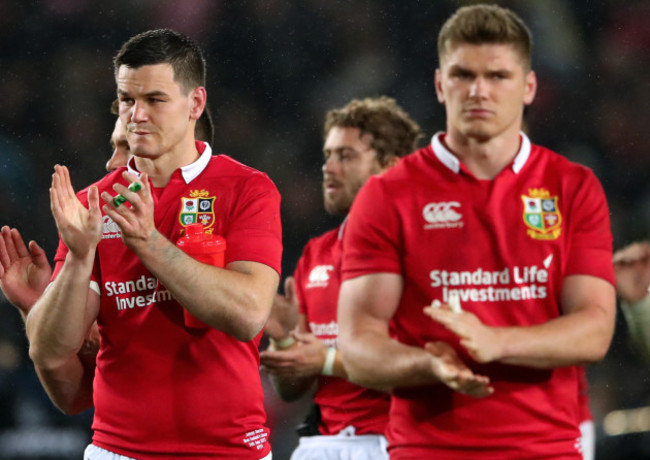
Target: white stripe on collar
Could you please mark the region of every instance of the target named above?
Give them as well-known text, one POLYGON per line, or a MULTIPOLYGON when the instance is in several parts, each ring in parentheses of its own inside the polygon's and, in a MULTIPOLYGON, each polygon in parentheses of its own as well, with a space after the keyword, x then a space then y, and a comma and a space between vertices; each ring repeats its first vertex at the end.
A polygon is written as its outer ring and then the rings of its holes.
MULTIPOLYGON (((456 173, 460 172, 460 162, 458 158, 447 149, 441 141, 442 132, 438 132, 432 137, 431 146, 435 155, 447 168, 456 173)), ((520 132, 521 140, 522 138, 520 149, 515 158, 512 167, 514 173, 518 174, 521 170, 530 156, 531 148, 531 144, 529 139, 525 133, 520 132)))
POLYGON ((345 217, 339 228, 338 235, 338 240, 342 240, 343 236, 344 229, 348 220, 349 212, 345 217))
MULTIPOLYGON (((186 184, 188 184, 196 178, 207 166, 212 155, 212 150, 210 146, 207 142, 204 142, 205 148, 203 152, 196 161, 188 165, 181 167, 181 173, 186 184)), ((141 173, 135 169, 135 158, 131 157, 128 162, 127 165, 128 172, 139 177, 141 173)))

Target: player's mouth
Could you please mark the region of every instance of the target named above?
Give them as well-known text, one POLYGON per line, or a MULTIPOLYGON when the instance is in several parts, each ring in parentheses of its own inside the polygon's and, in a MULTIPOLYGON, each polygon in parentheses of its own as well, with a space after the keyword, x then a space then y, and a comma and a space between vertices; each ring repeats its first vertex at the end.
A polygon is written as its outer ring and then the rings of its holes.
POLYGON ((470 109, 465 109, 464 112, 467 116, 471 118, 475 118, 484 119, 493 116, 493 111, 483 108, 468 108, 470 109))
POLYGON ((325 180, 323 183, 323 189, 326 194, 332 194, 341 189, 343 185, 340 182, 332 180, 325 180))
POLYGON ((145 129, 134 124, 129 124, 127 129, 129 133, 132 133, 141 136, 146 135, 151 133, 151 131, 145 129))

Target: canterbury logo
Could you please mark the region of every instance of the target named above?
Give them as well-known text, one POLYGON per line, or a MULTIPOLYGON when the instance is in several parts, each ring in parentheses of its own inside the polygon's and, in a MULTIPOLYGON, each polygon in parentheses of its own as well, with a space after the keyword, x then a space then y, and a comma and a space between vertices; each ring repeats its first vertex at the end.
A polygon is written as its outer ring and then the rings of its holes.
POLYGON ((435 224, 451 223, 459 221, 463 215, 455 211, 461 207, 460 202, 450 201, 452 202, 430 203, 425 206, 423 210, 423 217, 428 223, 435 224))
POLYGON ((118 226, 108 215, 103 215, 103 222, 102 239, 106 239, 121 238, 121 232, 118 226))
POLYGON ((320 265, 313 268, 310 273, 309 278, 308 288, 315 287, 324 287, 328 284, 330 277, 329 272, 334 270, 334 267, 331 265, 320 265))

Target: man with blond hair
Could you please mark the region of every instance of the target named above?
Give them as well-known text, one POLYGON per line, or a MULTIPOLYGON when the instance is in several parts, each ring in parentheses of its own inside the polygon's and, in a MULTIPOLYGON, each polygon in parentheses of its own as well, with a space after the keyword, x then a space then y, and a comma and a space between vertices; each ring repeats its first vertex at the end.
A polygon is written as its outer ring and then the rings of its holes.
POLYGON ((442 27, 438 41, 439 68, 435 72, 436 95, 446 110, 446 132, 436 134, 428 146, 407 157, 384 174, 370 179, 353 204, 343 241, 342 284, 339 301, 340 351, 350 380, 364 386, 393 389, 388 434, 390 459, 498 459, 581 458, 579 443, 578 365, 600 361, 608 350, 614 329, 615 295, 608 207, 602 188, 592 171, 532 142, 521 130, 524 107, 533 102, 538 84, 531 66, 531 37, 528 28, 514 12, 497 6, 475 5, 459 9, 442 27))

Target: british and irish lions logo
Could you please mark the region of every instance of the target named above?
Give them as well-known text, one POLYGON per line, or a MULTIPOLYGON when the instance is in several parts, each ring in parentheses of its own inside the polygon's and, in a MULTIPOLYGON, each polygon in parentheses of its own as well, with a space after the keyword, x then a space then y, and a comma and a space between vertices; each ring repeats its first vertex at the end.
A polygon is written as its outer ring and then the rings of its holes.
POLYGON ((181 209, 179 217, 179 221, 184 227, 190 224, 197 223, 201 223, 209 234, 209 230, 214 225, 215 217, 214 210, 215 196, 210 196, 207 190, 203 189, 201 190, 191 190, 188 197, 182 197, 181 209))
POLYGON ((539 189, 529 189, 529 195, 522 195, 523 207, 523 220, 527 227, 527 234, 534 239, 545 240, 552 240, 556 239, 560 236, 561 232, 562 217, 559 209, 557 196, 551 196, 548 190, 539 187, 539 189))

